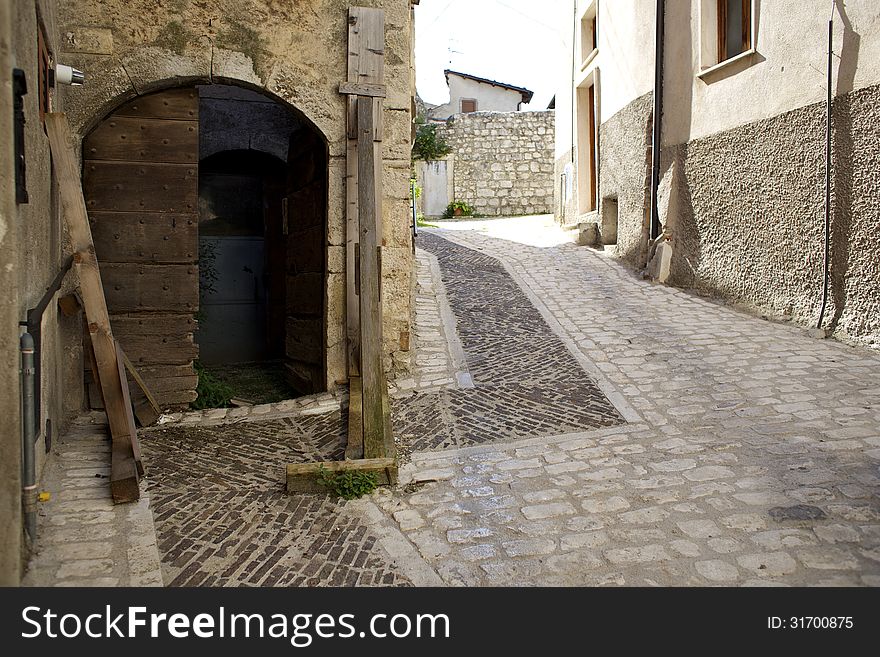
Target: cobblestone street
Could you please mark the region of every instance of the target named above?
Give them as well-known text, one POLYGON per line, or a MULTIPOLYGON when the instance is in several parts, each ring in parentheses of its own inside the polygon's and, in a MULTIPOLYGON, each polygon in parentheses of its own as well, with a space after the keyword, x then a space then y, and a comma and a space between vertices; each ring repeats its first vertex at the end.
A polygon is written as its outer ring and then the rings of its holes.
MULTIPOLYGON (((589 386, 589 375, 612 384, 608 395, 627 417, 627 424, 567 435, 414 454, 407 472, 417 490, 380 491, 374 497, 447 584, 458 585, 714 585, 880 585, 880 379, 880 358, 875 353, 808 337, 800 327, 771 323, 680 290, 647 283, 598 252, 572 245, 535 218, 468 223, 473 230, 441 230, 420 238, 422 246, 441 253, 437 235, 474 251, 473 262, 494 257, 507 268, 543 318, 586 369, 582 380, 589 386)), ((493 302, 507 311, 519 306, 500 293, 493 302)), ((571 418, 581 410, 572 403, 571 418)))
POLYGON ((392 389, 394 426, 403 461, 400 485, 354 502, 283 493, 283 464, 341 457, 348 397, 329 394, 279 404, 178 414, 143 436, 150 495, 165 585, 670 585, 880 585, 880 357, 873 352, 808 337, 803 328, 771 323, 686 292, 646 282, 597 251, 575 246, 549 219, 540 217, 453 224, 419 234, 413 377, 396 381, 392 389))

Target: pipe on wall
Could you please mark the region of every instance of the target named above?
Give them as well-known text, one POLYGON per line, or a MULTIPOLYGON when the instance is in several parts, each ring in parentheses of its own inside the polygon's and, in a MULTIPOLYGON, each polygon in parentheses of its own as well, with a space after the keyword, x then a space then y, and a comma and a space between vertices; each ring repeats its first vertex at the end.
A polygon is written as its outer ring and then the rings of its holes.
POLYGON ((663 72, 665 21, 665 0, 657 0, 656 5, 655 60, 655 75, 653 97, 652 156, 651 189, 651 207, 649 233, 649 241, 657 240, 661 233, 661 225, 658 206, 658 194, 660 171, 660 159, 662 128, 663 94, 663 72))
POLYGON ((832 15, 828 24, 827 80, 826 119, 826 127, 825 150, 826 157, 825 168, 825 205, 824 238, 823 287, 821 307, 817 327, 821 330, 827 306, 830 274, 831 210, 831 177, 832 155, 832 117, 833 95, 832 89, 833 79, 833 31, 834 27, 833 16, 834 7, 832 5, 832 15))
POLYGON ((35 351, 33 337, 26 332, 20 336, 22 404, 22 503, 25 528, 32 543, 36 538, 36 472, 35 449, 35 376, 34 355, 35 351))

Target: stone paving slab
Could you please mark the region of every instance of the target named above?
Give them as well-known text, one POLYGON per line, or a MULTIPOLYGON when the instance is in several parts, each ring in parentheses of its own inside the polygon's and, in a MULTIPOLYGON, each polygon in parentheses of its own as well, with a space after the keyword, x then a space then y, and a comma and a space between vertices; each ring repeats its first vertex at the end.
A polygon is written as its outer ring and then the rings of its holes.
MULTIPOLYGON (((577 434, 415 453, 404 472, 409 488, 376 492, 375 501, 448 585, 880 585, 880 357, 874 352, 811 338, 794 326, 770 323, 680 290, 647 283, 599 253, 563 242, 533 247, 519 234, 505 237, 503 222, 493 222, 492 233, 442 231, 443 238, 500 261, 526 291, 532 304, 568 344, 574 344, 589 367, 602 372, 603 392, 619 401, 630 424, 577 434)), ((513 313, 503 314, 509 328, 513 313)))
POLYGON ((110 457, 109 431, 102 414, 81 417, 53 446, 53 454, 42 475, 38 490, 49 493, 51 499, 38 505, 37 540, 22 583, 26 586, 159 586, 163 584, 149 494, 143 484, 140 500, 135 504, 113 505, 109 487, 110 457))

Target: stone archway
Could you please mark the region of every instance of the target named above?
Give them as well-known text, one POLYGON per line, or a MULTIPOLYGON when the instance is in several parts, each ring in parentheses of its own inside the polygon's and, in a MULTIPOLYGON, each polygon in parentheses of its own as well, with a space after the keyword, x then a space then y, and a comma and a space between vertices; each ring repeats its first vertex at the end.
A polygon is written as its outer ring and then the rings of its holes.
MULTIPOLYGON (((311 124, 271 98, 233 86, 207 85, 168 88, 130 99, 101 120, 83 139, 83 184, 114 331, 163 406, 182 406, 194 400, 197 380, 193 365, 200 352, 195 335, 199 320, 216 322, 215 335, 237 322, 247 324, 239 334, 242 341, 263 340, 266 347, 240 342, 242 360, 265 354, 281 355, 293 396, 327 389, 326 290, 327 286, 328 176, 326 139, 311 124), (200 309, 200 232, 220 215, 229 216, 253 211, 267 248, 258 255, 233 252, 232 258, 264 258, 264 269, 256 274, 252 262, 242 266, 251 273, 223 280, 232 303, 240 303, 242 277, 255 298, 272 303, 253 303, 247 311, 207 318, 200 309), (250 184, 260 187, 249 208, 235 203, 244 196, 216 194, 208 204, 200 190, 200 167, 205 158, 235 160, 237 152, 241 158, 261 156, 276 159, 281 172, 250 174, 250 184)), ((236 362, 234 334, 223 358, 236 362)))

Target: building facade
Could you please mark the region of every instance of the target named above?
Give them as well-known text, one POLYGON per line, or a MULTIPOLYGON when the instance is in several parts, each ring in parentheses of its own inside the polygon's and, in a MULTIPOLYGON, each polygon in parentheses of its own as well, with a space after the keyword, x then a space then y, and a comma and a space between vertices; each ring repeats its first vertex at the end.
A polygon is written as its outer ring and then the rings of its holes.
POLYGON ((576 0, 564 15, 572 58, 562 75, 556 99, 556 212, 560 223, 593 226, 592 237, 632 266, 643 268, 660 253, 651 270, 670 284, 700 289, 767 315, 814 327, 820 317, 826 280, 828 293, 822 327, 843 340, 880 347, 880 270, 876 225, 880 210, 880 192, 872 182, 880 157, 880 63, 880 16, 871 3, 715 0, 660 2, 656 0, 576 0), (655 51, 662 52, 660 142, 656 211, 659 229, 651 230, 655 69, 655 51), (825 174, 828 76, 829 20, 833 21, 831 68, 831 166, 825 174), (827 278, 825 265, 826 183, 830 191, 827 278), (657 6, 665 6, 661 44, 656 44, 657 6))
POLYGON ((451 70, 444 71, 449 89, 450 99, 448 103, 430 108, 427 118, 436 121, 445 121, 457 114, 479 112, 518 112, 523 103, 530 103, 534 92, 524 88, 451 70))
POLYGON ((0 0, 0 68, 4 92, 0 101, 0 254, 3 392, 0 413, 0 584, 18 584, 24 548, 21 526, 21 442, 19 337, 28 318, 40 325, 37 447, 39 473, 52 440, 85 405, 82 313, 63 314, 57 300, 76 289, 75 272, 63 274, 70 257, 42 116, 48 111, 66 112, 83 165, 83 186, 114 333, 165 407, 185 406, 196 397, 194 361, 199 358, 199 323, 217 323, 210 336, 215 356, 238 351, 250 357, 282 356, 290 379, 302 394, 330 389, 346 381, 346 186, 347 100, 338 86, 349 79, 347 44, 349 6, 385 9, 383 188, 382 286, 385 368, 391 374, 408 368, 412 242, 409 190, 413 95, 413 0, 318 0, 292 3, 219 1, 210 3, 85 0, 0 0), (224 276, 218 242, 263 270, 248 266, 223 289, 240 308, 232 312, 215 304, 205 313, 205 269, 224 276), (84 86, 53 85, 51 73, 58 63, 84 71, 84 86), (229 345, 223 326, 238 326, 240 343, 229 345))

